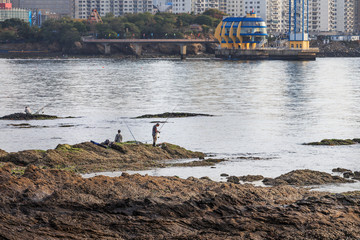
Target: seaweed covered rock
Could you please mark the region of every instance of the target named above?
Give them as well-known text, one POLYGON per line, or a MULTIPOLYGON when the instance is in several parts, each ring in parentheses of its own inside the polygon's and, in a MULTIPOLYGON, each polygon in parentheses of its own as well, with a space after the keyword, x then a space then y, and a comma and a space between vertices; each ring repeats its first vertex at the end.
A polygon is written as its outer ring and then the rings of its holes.
POLYGON ((27 150, 8 154, 0 158, 0 162, 11 162, 18 165, 26 166, 30 164, 38 166, 43 166, 53 168, 68 169, 81 172, 96 172, 116 170, 143 170, 158 167, 165 167, 167 163, 162 160, 167 160, 191 158, 204 158, 205 154, 198 152, 194 152, 169 143, 163 144, 159 147, 154 147, 148 144, 124 143, 120 143, 112 144, 111 148, 105 148, 89 142, 77 144, 76 145, 60 144, 54 149, 45 151, 39 150, 27 150))
POLYGON ((351 180, 348 180, 338 176, 333 176, 330 174, 323 172, 315 171, 305 169, 307 170, 295 170, 288 173, 282 175, 273 179, 271 178, 266 178, 262 181, 266 185, 278 186, 279 185, 285 185, 304 186, 317 185, 333 183, 351 183, 355 181, 351 180))
POLYGON ((10 175, 12 168, 0 169, 0 229, 1 237, 5 239, 196 239, 200 240, 211 239, 354 239, 360 239, 360 194, 352 193, 344 195, 313 192, 288 186, 268 187, 257 187, 228 183, 220 183, 203 179, 192 178, 184 179, 173 177, 156 177, 124 174, 120 177, 113 178, 101 176, 85 179, 78 175, 67 171, 40 169, 34 166, 29 166, 21 177, 10 175))
POLYGON ((344 139, 346 140, 340 139, 324 139, 319 142, 316 142, 304 143, 304 145, 328 145, 332 146, 337 145, 350 145, 355 144, 360 142, 360 140, 355 138, 356 139, 344 139))
POLYGON ((210 117, 214 115, 197 113, 193 113, 177 112, 164 112, 166 113, 158 114, 150 114, 142 115, 135 118, 180 118, 189 117, 202 116, 206 116, 210 117))
POLYGON ((15 113, 13 114, 8 115, 1 117, 0 118, 0 119, 5 120, 42 120, 55 119, 59 118, 56 116, 40 114, 31 114, 19 113, 15 113))

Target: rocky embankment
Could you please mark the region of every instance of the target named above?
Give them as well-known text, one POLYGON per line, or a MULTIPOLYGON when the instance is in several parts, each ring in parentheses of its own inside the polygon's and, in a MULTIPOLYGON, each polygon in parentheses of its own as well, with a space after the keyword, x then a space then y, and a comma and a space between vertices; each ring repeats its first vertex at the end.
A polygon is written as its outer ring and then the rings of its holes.
MULTIPOLYGON (((200 162, 204 165, 212 165, 217 162, 206 161, 205 154, 198 152, 194 152, 172 144, 166 143, 162 143, 157 148, 149 144, 124 143, 118 144, 113 144, 109 147, 105 147, 99 146, 90 142, 80 143, 81 144, 72 145, 62 144, 57 146, 56 149, 51 149, 46 151, 40 150, 28 150, 6 154, 2 156, 0 151, 0 162, 10 162, 22 166, 34 165, 41 167, 63 169, 67 169, 82 173, 91 172, 130 170, 143 170, 158 167, 165 167, 171 164, 163 160, 182 159, 191 158, 204 159, 200 162)), ((191 161, 187 164, 191 165, 191 161)))
POLYGON ((13 176, 11 164, 0 168, 0 237, 6 239, 208 239, 360 239, 360 195, 356 193, 346 195, 312 192, 287 186, 282 186, 265 188, 229 183, 219 183, 195 178, 183 179, 175 177, 155 177, 124 174, 120 177, 113 178, 101 176, 85 179, 74 173, 66 171, 41 169, 34 166, 27 167, 23 176, 13 176))
POLYGON ((360 43, 359 41, 347 42, 339 42, 335 41, 328 43, 324 44, 323 41, 318 40, 320 41, 311 41, 311 47, 318 47, 320 52, 316 55, 319 57, 360 57, 360 43))
MULTIPOLYGON (((3 50, 3 53, 0 53, 0 57, 63 57, 63 55, 78 56, 103 56, 105 53, 105 48, 103 44, 87 44, 77 41, 71 49, 64 49, 57 43, 50 44, 44 43, 19 43, 1 44, 0 50, 3 50)), ((142 44, 142 55, 146 57, 172 56, 179 55, 179 46, 176 44, 142 44)), ((207 44, 189 44, 187 47, 187 55, 193 56, 200 55, 214 54, 217 44, 213 43, 207 44)), ((136 48, 131 44, 111 44, 111 56, 123 58, 129 56, 136 56, 136 48)))

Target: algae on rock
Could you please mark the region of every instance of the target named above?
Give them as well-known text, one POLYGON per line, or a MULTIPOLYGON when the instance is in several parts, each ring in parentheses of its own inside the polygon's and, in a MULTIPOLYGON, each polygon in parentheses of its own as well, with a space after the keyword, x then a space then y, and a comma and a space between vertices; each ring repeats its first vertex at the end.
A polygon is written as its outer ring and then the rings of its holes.
POLYGON ((165 160, 192 158, 204 158, 205 154, 198 152, 194 152, 172 144, 166 143, 161 144, 160 147, 154 147, 149 144, 121 143, 112 144, 110 148, 104 148, 89 142, 77 144, 76 145, 60 144, 55 148, 46 151, 36 150, 29 150, 6 154, 0 157, 0 162, 12 162, 17 165, 26 166, 30 164, 52 168, 71 169, 82 173, 106 171, 141 170, 166 166, 165 160))
POLYGON ((351 145, 353 144, 360 143, 360 139, 358 138, 354 138, 356 139, 344 139, 346 140, 340 139, 324 139, 319 142, 316 142, 304 143, 304 145, 328 145, 332 146, 339 145, 351 145))

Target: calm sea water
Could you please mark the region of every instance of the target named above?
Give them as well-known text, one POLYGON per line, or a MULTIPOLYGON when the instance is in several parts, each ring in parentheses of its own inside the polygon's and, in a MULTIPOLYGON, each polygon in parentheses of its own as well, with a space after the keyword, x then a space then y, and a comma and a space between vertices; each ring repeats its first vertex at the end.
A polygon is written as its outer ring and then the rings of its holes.
POLYGON ((46 115, 73 116, 79 118, 26 122, 38 128, 25 129, 15 127, 8 124, 25 122, 0 121, 0 148, 10 152, 28 149, 53 149, 60 143, 72 144, 92 140, 98 141, 113 140, 117 129, 121 129, 125 140, 133 140, 126 123, 137 140, 150 143, 152 123, 155 119, 132 119, 139 115, 176 111, 214 114, 216 117, 201 117, 173 119, 162 128, 160 140, 177 144, 192 150, 215 154, 230 160, 213 167, 159 169, 145 172, 154 175, 176 175, 182 177, 193 176, 197 177, 208 176, 215 180, 221 180, 220 173, 227 173, 233 175, 261 174, 267 177, 274 177, 295 169, 310 169, 331 172, 332 168, 339 167, 360 170, 360 145, 328 147, 320 146, 303 146, 304 142, 318 141, 325 138, 360 138, 360 58, 325 58, 310 62, 282 61, 245 61, 189 60, 184 61, 170 60, 124 60, 102 59, 50 60, 10 60, 0 59, 0 115, 22 112, 27 104, 34 111, 50 103, 44 110, 46 115), (238 157, 259 157, 260 160, 244 159, 238 157))

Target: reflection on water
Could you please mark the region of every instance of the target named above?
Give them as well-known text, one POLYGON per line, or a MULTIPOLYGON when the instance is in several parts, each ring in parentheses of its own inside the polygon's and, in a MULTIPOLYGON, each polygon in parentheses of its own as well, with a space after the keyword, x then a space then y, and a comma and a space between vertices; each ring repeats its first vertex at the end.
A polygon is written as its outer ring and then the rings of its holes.
POLYGON ((219 179, 219 175, 225 172, 232 175, 261 174, 267 176, 277 176, 290 170, 305 168, 330 172, 332 168, 341 167, 357 170, 360 153, 360 145, 335 147, 314 147, 300 145, 304 142, 316 141, 326 138, 351 138, 360 137, 360 60, 355 58, 326 58, 311 62, 279 61, 214 61, 192 60, 183 61, 171 60, 125 60, 103 59, 53 60, 0 60, 0 87, 0 115, 21 111, 29 104, 34 111, 49 103, 44 113, 62 116, 77 116, 81 118, 37 122, 29 121, 31 125, 53 126, 64 125, 75 125, 70 128, 53 127, 32 129, 15 129, 8 126, 11 121, 0 121, 0 148, 9 151, 37 148, 42 149, 54 148, 59 143, 75 143, 92 140, 99 141, 114 138, 117 129, 122 129, 126 140, 133 138, 125 126, 125 120, 137 140, 151 142, 151 119, 131 119, 135 116, 150 113, 160 113, 173 110, 177 111, 207 113, 217 115, 213 118, 205 117, 175 119, 163 127, 160 140, 175 143, 190 149, 214 153, 221 155, 255 155, 265 158, 271 156, 271 160, 255 160, 231 161, 219 164, 216 168, 168 169, 159 169, 148 173, 158 175, 199 176, 210 176, 214 179, 219 179))

